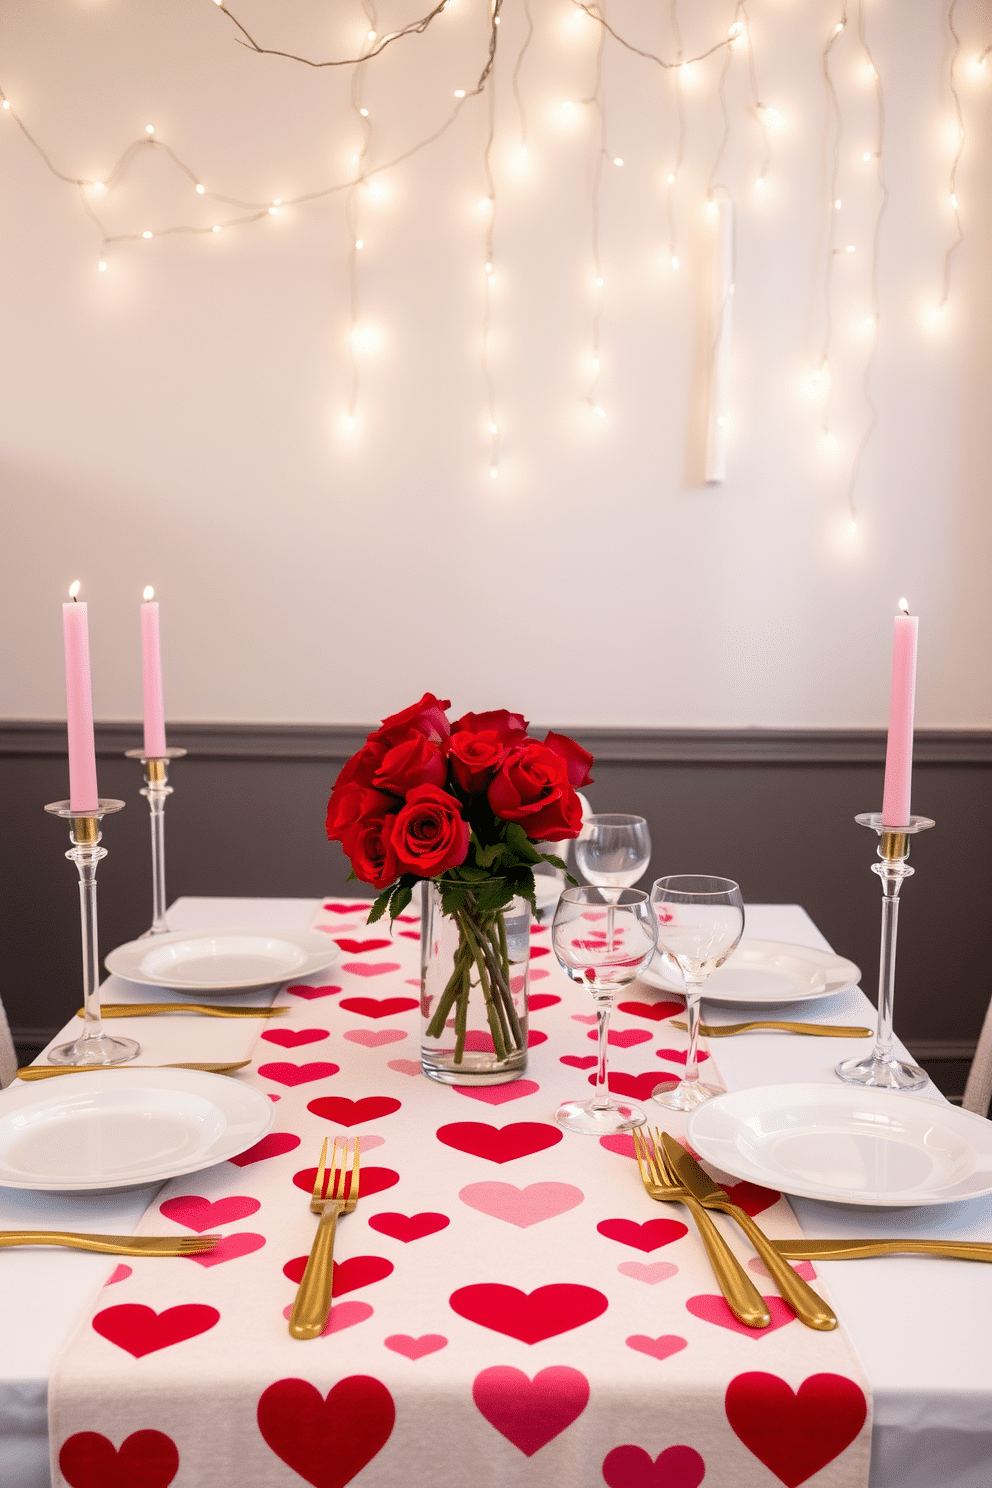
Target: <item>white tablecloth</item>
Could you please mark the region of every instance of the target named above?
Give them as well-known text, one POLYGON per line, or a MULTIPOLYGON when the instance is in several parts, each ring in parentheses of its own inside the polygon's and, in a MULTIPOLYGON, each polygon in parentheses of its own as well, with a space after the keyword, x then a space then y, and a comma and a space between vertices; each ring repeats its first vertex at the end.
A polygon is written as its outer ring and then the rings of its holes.
MULTIPOLYGON (((992 1313, 992 1267, 900 1256, 884 1260, 818 1264, 864 1362, 873 1393, 872 1488, 987 1488, 992 1481, 992 1353, 986 1344, 992 1313)), ((48 1488, 47 1383, 52 1361, 75 1317, 106 1274, 106 1258, 71 1252, 14 1250, 0 1254, 0 1488, 48 1488)), ((796 1200, 794 1206, 805 1232, 813 1235, 914 1234, 992 1240, 992 1198, 927 1211, 871 1211, 796 1200)), ((852 1046, 819 1039, 753 1034, 719 1044, 719 1063, 729 1087, 833 1079, 833 1064, 852 1046)), ((0 1189, 0 1229, 39 1226, 129 1232, 157 1192, 154 1188, 118 1196, 65 1198, 0 1189)), ((170 928, 191 929, 219 924, 306 928, 319 901, 181 899, 170 910, 170 928)), ((827 947, 811 920, 799 906, 749 906, 748 935, 827 947)), ((854 990, 809 1008, 809 1013, 838 1021, 870 1023, 874 1016, 862 992, 854 990)), ((217 1056, 228 1054, 234 1024, 216 1019, 217 1056)), ((111 978, 107 992, 119 1000, 134 999, 134 989, 111 978)), ((731 1020, 732 1013, 708 1006, 709 1021, 731 1020)), ((200 1057, 212 1057, 199 1040, 200 1057)))

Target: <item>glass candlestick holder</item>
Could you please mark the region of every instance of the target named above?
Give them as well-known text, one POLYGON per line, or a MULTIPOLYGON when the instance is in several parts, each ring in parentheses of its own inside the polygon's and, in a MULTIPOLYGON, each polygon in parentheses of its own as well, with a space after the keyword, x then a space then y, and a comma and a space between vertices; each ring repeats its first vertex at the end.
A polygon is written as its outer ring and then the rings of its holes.
POLYGON ((144 936, 167 933, 166 907, 164 813, 166 799, 174 790, 168 783, 168 766, 171 761, 184 757, 188 751, 181 748, 167 748, 163 756, 147 756, 142 748, 124 752, 127 758, 140 760, 144 766, 146 785, 140 793, 148 799, 150 811, 152 868, 152 898, 153 902, 152 923, 144 936))
POLYGON ((44 808, 47 812, 70 821, 70 840, 74 846, 64 855, 77 866, 79 877, 84 1005, 83 1012, 83 1030, 77 1039, 48 1051, 47 1059, 52 1064, 73 1066, 88 1065, 113 1065, 128 1061, 140 1052, 139 1044, 131 1039, 110 1036, 104 1032, 101 1018, 96 883, 96 871, 99 861, 108 854, 99 844, 102 836, 99 825, 103 817, 123 810, 125 802, 114 799, 100 799, 96 811, 81 814, 73 811, 69 801, 53 802, 44 808))
POLYGON ((856 822, 879 833, 881 840, 877 850, 880 861, 871 865, 882 884, 882 909, 876 1043, 868 1057, 843 1061, 836 1066, 836 1072, 844 1081, 870 1087, 909 1091, 920 1090, 929 1083, 927 1073, 919 1067, 897 1059, 893 1052, 893 1014, 899 896, 903 882, 916 871, 907 862, 912 836, 936 825, 931 818, 912 816, 908 825, 894 828, 883 825, 881 812, 857 815, 856 822))

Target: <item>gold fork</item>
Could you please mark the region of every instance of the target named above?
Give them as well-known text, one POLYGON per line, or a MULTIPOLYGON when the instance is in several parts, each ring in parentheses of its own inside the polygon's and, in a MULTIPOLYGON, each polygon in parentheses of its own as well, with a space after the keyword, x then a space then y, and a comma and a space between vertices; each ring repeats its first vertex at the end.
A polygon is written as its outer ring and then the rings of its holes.
POLYGON ((157 1236, 126 1236, 38 1230, 0 1231, 0 1249, 18 1246, 53 1246, 118 1255, 135 1256, 149 1255, 174 1256, 199 1254, 213 1250, 222 1238, 219 1234, 196 1236, 161 1237, 157 1236))
MULTIPOLYGON (((875 1031, 861 1026, 825 1025, 777 1020, 759 1020, 755 1021, 722 1025, 708 1025, 701 1022, 699 1026, 699 1035, 709 1038, 729 1036, 751 1031, 775 1030, 811 1036, 857 1038, 871 1037, 875 1031)), ((687 1030, 688 1023, 673 1018, 670 1025, 683 1031, 687 1030)))
POLYGON ((764 1300, 748 1277, 705 1209, 684 1187, 674 1184, 669 1177, 660 1151, 650 1134, 635 1128, 632 1133, 637 1161, 644 1187, 652 1198, 663 1201, 678 1201, 688 1207, 695 1221, 699 1235, 707 1251, 719 1288, 732 1312, 748 1328, 763 1328, 769 1325, 771 1318, 764 1300))
POLYGON ((320 1219, 289 1321, 289 1334, 298 1339, 309 1340, 320 1336, 327 1322, 331 1306, 333 1282, 333 1249, 338 1215, 354 1211, 359 1194, 360 1143, 356 1140, 353 1165, 349 1175, 346 1170, 348 1157, 347 1139, 335 1137, 332 1150, 331 1172, 325 1176, 327 1138, 323 1143, 309 1207, 320 1219))

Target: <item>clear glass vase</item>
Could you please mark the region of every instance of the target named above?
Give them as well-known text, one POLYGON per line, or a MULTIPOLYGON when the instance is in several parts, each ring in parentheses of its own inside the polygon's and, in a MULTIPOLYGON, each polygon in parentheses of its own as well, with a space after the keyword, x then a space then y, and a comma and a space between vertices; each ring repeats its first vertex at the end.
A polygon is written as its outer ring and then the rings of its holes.
POLYGON ((530 937, 530 903, 518 897, 502 910, 488 916, 478 913, 473 895, 469 895, 462 910, 450 915, 443 913, 441 893, 434 882, 423 883, 421 942, 421 1057, 424 1074, 447 1084, 482 1085, 504 1083, 520 1077, 526 1069, 527 1053, 530 937))

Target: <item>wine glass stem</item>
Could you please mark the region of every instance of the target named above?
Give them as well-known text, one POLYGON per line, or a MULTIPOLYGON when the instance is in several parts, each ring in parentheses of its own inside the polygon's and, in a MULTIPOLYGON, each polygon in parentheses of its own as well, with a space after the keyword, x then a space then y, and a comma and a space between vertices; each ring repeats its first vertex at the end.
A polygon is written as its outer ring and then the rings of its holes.
POLYGON ((686 1003, 688 1023, 688 1047, 684 1082, 694 1084, 698 1082, 698 1044, 700 1017, 701 983, 686 980, 686 1003))
POLYGON ((608 1083, 608 1032, 613 1003, 611 999, 596 1002, 596 1007, 598 1038, 598 1052, 595 1091, 591 1104, 594 1110, 608 1109, 612 1104, 608 1083))

